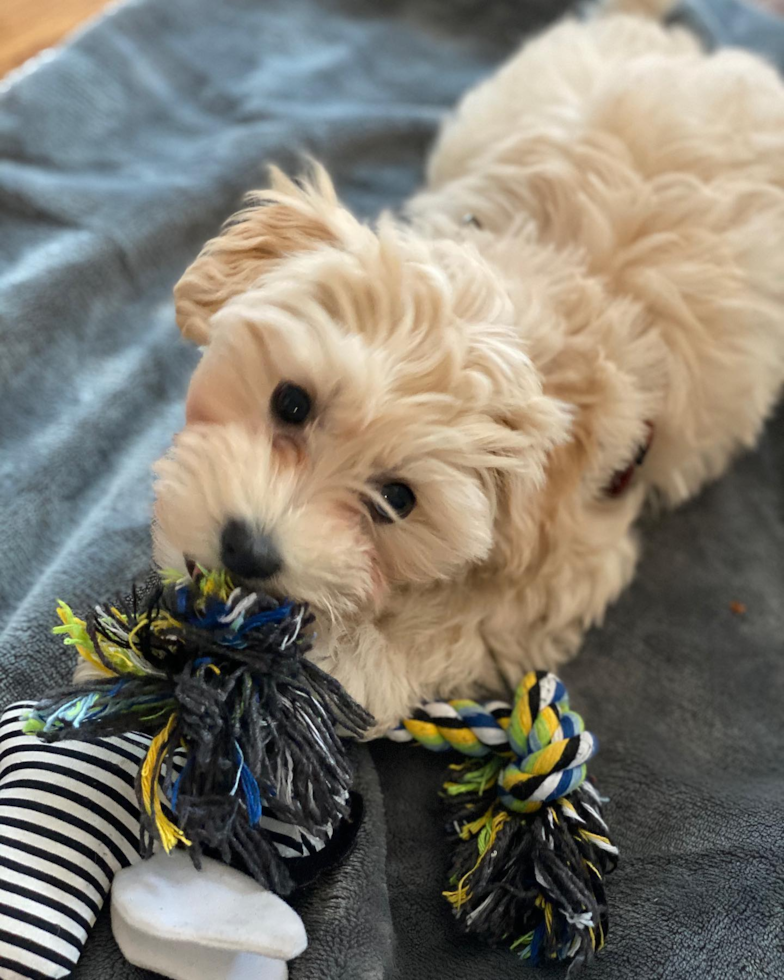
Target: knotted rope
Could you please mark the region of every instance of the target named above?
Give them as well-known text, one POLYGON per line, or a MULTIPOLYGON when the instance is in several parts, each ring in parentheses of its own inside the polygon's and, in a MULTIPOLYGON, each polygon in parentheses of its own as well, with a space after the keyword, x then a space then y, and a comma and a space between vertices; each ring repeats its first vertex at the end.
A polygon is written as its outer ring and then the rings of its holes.
POLYGON ((540 671, 527 673, 516 689, 514 704, 460 700, 427 703, 387 735, 397 742, 415 741, 433 751, 459 750, 468 760, 450 767, 454 775, 442 787, 450 812, 448 827, 456 846, 450 890, 444 892, 466 929, 512 949, 533 962, 557 959, 589 959, 605 942, 608 922, 602 878, 614 867, 618 851, 608 837, 598 793, 586 779, 586 764, 599 745, 578 714, 571 710, 565 686, 552 674, 540 671))

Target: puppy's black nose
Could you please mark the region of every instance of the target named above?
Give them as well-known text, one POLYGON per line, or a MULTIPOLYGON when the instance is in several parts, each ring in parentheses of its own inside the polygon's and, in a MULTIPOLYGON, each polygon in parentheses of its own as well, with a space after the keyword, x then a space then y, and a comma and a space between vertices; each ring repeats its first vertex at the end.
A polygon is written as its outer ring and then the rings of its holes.
POLYGON ((267 579, 276 574, 282 567, 282 558, 269 535, 254 531, 250 525, 240 519, 231 519, 224 527, 221 537, 221 559, 224 566, 229 572, 246 579, 267 579))

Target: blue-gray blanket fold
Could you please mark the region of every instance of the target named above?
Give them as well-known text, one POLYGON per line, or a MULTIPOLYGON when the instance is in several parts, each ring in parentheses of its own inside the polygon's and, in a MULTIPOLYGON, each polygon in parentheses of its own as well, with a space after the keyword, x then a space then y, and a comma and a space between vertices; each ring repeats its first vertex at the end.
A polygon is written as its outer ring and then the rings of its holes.
MULTIPOLYGON (((365 216, 399 203, 416 185, 439 117, 464 89, 494 68, 524 36, 564 9, 563 0, 130 0, 0 93, 0 563, 0 702, 35 696, 70 673, 70 659, 50 634, 56 596, 83 610, 144 572, 149 563, 150 467, 182 422, 183 391, 198 354, 178 339, 170 290, 186 264, 273 160, 287 166, 304 150, 326 160, 346 201, 365 216)), ((610 801, 606 810, 623 858, 609 885, 611 932, 607 951, 583 976, 617 980, 657 978, 781 980, 784 967, 784 418, 772 421, 760 448, 691 505, 644 528, 645 556, 635 583, 564 674, 574 702, 602 743, 593 770, 610 801), (733 601, 746 605, 745 616, 730 611, 733 601)), ((459 936, 442 893, 448 860, 437 795, 443 760, 421 750, 381 743, 356 749, 359 788, 365 795, 366 817, 355 852, 297 901, 310 937, 310 949, 291 967, 292 980, 499 980, 526 975, 516 957, 459 936)), ((735 0, 693 0, 691 19, 710 43, 746 43, 784 65, 783 23, 735 0)), ((127 980, 149 976, 121 960, 104 913, 75 974, 77 980, 127 980)))

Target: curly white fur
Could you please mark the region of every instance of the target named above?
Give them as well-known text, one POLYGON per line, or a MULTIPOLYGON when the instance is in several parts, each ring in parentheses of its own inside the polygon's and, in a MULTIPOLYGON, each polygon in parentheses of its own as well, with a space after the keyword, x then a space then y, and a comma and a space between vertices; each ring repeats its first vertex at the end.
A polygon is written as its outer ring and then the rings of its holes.
POLYGON ((160 563, 182 565, 183 553, 209 566, 219 561, 219 530, 230 517, 243 517, 275 536, 285 564, 271 586, 312 602, 320 631, 314 657, 387 724, 422 698, 473 692, 568 657, 631 578, 638 552, 632 526, 647 496, 678 504, 723 471, 737 451, 753 445, 784 381, 784 87, 773 70, 751 55, 729 49, 707 57, 689 35, 634 16, 610 15, 586 23, 564 22, 529 44, 489 80, 467 94, 445 126, 430 160, 427 184, 399 220, 387 215, 370 228, 341 207, 326 173, 316 166, 310 181, 298 186, 279 174, 198 257, 175 290, 183 333, 207 348, 188 391, 186 427, 158 468, 155 539, 160 563), (382 525, 371 522, 365 500, 379 478, 404 480, 416 490, 417 506, 408 519, 382 525), (270 417, 270 395, 283 379, 307 388, 315 402, 314 418, 302 431, 285 431, 270 417), (653 448, 629 492, 609 500, 601 490, 634 456, 650 420, 656 425, 653 448))

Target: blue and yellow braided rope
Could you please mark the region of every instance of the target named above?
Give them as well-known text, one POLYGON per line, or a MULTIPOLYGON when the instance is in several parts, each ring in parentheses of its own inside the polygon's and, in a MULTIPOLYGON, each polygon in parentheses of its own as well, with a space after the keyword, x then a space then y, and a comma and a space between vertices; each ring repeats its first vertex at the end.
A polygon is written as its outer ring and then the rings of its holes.
POLYGON ((567 693, 561 681, 551 673, 543 676, 530 671, 518 685, 509 727, 509 744, 515 758, 509 762, 499 776, 498 785, 499 799, 506 809, 518 812, 532 812, 543 804, 567 796, 582 784, 586 776, 586 763, 595 753, 598 747, 594 736, 585 730, 581 716, 570 710, 567 693))
POLYGON ((498 794, 505 808, 518 812, 532 812, 545 803, 568 795, 585 780, 586 763, 597 750, 597 742, 593 735, 585 731, 582 717, 569 709, 568 696, 562 682, 551 673, 528 672, 517 687, 513 706, 501 701, 478 702, 466 699, 430 702, 424 704, 388 734, 389 738, 400 743, 414 741, 432 751, 445 752, 453 749, 470 758, 480 758, 494 753, 506 756, 509 760, 498 775, 498 794))
POLYGON ((450 700, 425 703, 409 718, 404 720, 394 729, 387 733, 387 737, 398 742, 408 742, 415 741, 432 751, 444 752, 453 749, 471 757, 482 757, 494 751, 503 751, 508 748, 508 737, 506 732, 510 719, 511 707, 507 702, 489 701, 483 704, 469 699, 450 700))

